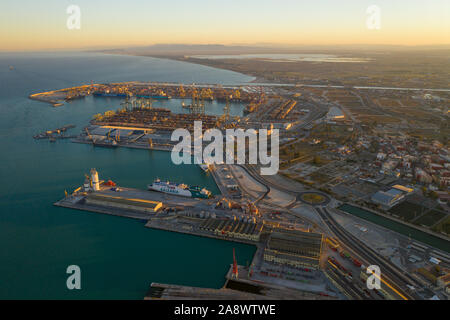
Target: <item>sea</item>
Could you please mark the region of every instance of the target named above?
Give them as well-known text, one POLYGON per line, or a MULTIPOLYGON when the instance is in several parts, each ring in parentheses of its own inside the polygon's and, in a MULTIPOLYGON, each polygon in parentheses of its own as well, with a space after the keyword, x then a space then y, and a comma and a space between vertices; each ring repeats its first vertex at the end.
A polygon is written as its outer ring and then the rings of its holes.
MULTIPOLYGON (((28 99, 28 94, 86 84, 128 81, 143 81, 234 84, 252 81, 252 77, 237 73, 189 63, 146 57, 138 57, 86 52, 40 53, 0 53, 0 138, 1 146, 0 185, 0 299, 143 299, 152 282, 216 288, 222 287, 233 257, 232 250, 236 249, 238 263, 244 265, 250 264, 256 249, 252 246, 144 228, 144 222, 136 220, 57 207, 52 204, 64 197, 64 191, 71 192, 83 183, 85 174, 92 168, 97 168, 101 179, 110 179, 122 186, 142 189, 156 177, 205 187, 215 194, 219 192, 214 180, 195 165, 173 165, 168 152, 122 148, 112 149, 73 143, 68 140, 59 140, 54 143, 44 140, 34 140, 32 135, 69 124, 77 125, 67 133, 77 135, 95 114, 120 108, 121 98, 89 97, 73 101, 57 108, 49 104, 28 99), (81 290, 68 290, 66 283, 69 276, 66 272, 69 265, 78 265, 81 271, 81 290)), ((154 102, 154 107, 166 107, 176 112, 184 112, 178 99, 154 102)), ((223 104, 215 102, 206 106, 206 112, 216 114, 223 112, 223 104)), ((242 115, 243 105, 232 104, 231 115, 242 115)))

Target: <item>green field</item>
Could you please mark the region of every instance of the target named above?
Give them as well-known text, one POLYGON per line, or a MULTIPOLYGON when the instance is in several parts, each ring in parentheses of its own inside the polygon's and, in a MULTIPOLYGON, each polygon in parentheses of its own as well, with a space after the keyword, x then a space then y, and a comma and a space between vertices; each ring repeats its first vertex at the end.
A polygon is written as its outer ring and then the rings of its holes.
POLYGON ((426 225, 424 226, 430 227, 446 216, 446 213, 439 211, 435 210, 431 210, 413 222, 414 224, 421 225, 426 225))
POLYGON ((450 217, 449 215, 446 219, 431 229, 434 231, 437 232, 442 232, 448 234, 446 235, 450 235, 450 217))
POLYGON ((406 221, 410 221, 418 217, 423 213, 421 212, 425 212, 429 208, 425 208, 420 205, 406 201, 405 201, 390 209, 389 213, 399 216, 401 218, 406 221))

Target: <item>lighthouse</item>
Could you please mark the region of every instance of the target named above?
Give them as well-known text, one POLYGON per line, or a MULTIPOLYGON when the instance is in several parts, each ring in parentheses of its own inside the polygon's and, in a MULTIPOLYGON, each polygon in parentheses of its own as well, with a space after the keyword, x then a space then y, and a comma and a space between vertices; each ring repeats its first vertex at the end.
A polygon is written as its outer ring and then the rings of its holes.
POLYGON ((99 191, 100 189, 99 184, 99 180, 98 173, 94 167, 90 172, 91 176, 92 187, 94 191, 99 191))

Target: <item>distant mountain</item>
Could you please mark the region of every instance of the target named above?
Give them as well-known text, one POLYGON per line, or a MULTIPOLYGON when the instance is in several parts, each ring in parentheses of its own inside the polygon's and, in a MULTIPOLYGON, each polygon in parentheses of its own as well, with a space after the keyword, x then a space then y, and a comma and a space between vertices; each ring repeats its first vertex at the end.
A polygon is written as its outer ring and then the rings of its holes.
POLYGON ((210 44, 157 44, 149 46, 133 47, 125 48, 105 49, 100 52, 137 55, 164 56, 180 56, 203 55, 226 54, 248 54, 277 53, 351 53, 356 51, 377 52, 381 51, 385 52, 394 51, 416 51, 439 50, 450 50, 450 45, 422 46, 377 45, 366 45, 362 44, 358 45, 299 45, 295 46, 267 45, 232 45, 210 44))
POLYGON ((104 52, 108 52, 129 54, 150 55, 162 55, 166 56, 170 55, 174 55, 178 56, 183 55, 200 55, 223 54, 240 54, 263 53, 276 53, 280 52, 280 48, 257 46, 238 46, 232 45, 232 46, 216 44, 193 45, 187 44, 157 44, 149 46, 143 47, 120 48, 116 49, 102 50, 104 52))

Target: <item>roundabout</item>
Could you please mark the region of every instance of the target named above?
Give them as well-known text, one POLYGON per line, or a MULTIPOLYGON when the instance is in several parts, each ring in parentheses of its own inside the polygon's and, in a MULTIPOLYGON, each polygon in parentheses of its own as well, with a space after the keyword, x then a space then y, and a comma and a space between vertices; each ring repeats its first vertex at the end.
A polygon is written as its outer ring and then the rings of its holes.
POLYGON ((329 203, 330 202, 330 198, 326 195, 322 193, 316 192, 303 192, 299 194, 298 193, 297 200, 298 200, 306 204, 308 204, 314 206, 323 206, 329 203))

